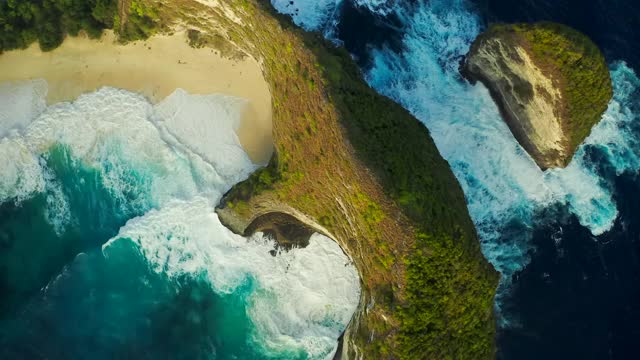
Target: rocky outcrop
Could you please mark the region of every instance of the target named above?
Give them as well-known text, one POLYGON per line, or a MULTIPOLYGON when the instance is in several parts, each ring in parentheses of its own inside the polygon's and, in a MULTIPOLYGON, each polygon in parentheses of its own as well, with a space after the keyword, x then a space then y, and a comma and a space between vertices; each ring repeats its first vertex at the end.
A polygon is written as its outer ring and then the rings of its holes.
POLYGON ((598 49, 586 36, 562 25, 549 23, 494 25, 476 39, 463 65, 464 74, 473 81, 479 80, 488 87, 506 122, 517 140, 542 169, 567 166, 577 147, 588 135, 592 126, 599 121, 612 95, 611 82, 604 58, 598 49))

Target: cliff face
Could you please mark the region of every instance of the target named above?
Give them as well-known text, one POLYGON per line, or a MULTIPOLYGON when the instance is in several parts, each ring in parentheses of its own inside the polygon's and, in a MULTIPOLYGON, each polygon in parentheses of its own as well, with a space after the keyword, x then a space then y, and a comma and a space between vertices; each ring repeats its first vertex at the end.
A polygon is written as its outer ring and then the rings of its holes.
POLYGON ((612 85, 604 58, 595 45, 583 35, 562 25, 550 23, 494 25, 476 39, 464 63, 464 72, 470 79, 482 81, 489 89, 511 131, 519 142, 542 169, 567 166, 577 147, 589 134, 592 126, 599 121, 612 95, 612 85))
POLYGON ((560 111, 562 99, 559 90, 553 86, 553 81, 533 61, 525 49, 507 39, 496 37, 483 40, 471 54, 466 63, 468 72, 481 81, 489 88, 500 107, 506 122, 516 138, 527 152, 531 155, 541 168, 562 167, 570 156, 567 135, 563 130, 560 111))
MULTIPOLYGON (((294 233, 302 233, 305 226, 328 235, 337 241, 354 262, 363 281, 361 303, 345 333, 340 355, 344 359, 411 359, 420 358, 491 359, 495 356, 493 302, 498 275, 481 254, 476 232, 468 214, 463 193, 447 163, 439 154, 426 128, 404 109, 367 86, 349 54, 325 41, 320 35, 307 33, 294 26, 288 18, 275 13, 268 1, 254 0, 138 0, 153 10, 153 20, 162 32, 178 28, 190 30, 194 45, 227 52, 234 49, 260 62, 273 99, 273 134, 275 153, 270 165, 235 187, 226 197, 219 211, 220 219, 238 233, 267 228, 275 232, 289 232, 294 217, 304 226, 295 226, 294 233), (273 223, 273 213, 286 214, 279 223, 273 223)), ((130 2, 122 0, 119 7, 127 10, 130 2)))

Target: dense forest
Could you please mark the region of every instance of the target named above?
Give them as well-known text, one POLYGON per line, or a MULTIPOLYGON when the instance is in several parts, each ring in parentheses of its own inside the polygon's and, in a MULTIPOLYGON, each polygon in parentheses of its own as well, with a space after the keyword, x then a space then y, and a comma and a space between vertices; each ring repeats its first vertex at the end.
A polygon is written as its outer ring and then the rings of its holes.
POLYGON ((67 34, 75 36, 83 29, 90 37, 95 38, 99 37, 105 28, 113 28, 117 18, 117 0, 0 0, 0 52, 8 50, 26 47, 38 40, 41 48, 45 51, 54 49, 61 44, 67 34))

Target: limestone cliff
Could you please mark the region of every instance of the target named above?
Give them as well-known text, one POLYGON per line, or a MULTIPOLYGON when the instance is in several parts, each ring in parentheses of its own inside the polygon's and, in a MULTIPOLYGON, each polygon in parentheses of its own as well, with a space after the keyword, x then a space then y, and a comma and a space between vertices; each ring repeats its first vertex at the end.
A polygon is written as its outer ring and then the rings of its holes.
POLYGON ((565 26, 547 22, 534 24, 493 25, 475 40, 465 60, 463 70, 469 79, 482 81, 490 90, 514 136, 542 169, 567 166, 577 147, 589 134, 592 126, 599 121, 612 95, 612 85, 604 58, 596 46, 585 36, 565 26))

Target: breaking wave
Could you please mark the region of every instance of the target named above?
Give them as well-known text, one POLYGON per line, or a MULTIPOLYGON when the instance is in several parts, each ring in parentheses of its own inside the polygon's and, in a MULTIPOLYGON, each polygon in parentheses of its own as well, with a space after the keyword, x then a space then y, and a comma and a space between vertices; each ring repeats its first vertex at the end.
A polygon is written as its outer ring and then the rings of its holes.
POLYGON ((62 343, 72 357, 94 357, 94 352, 109 357, 157 354, 204 358, 281 358, 330 359, 359 301, 360 285, 355 267, 334 241, 316 233, 308 247, 272 255, 275 242, 259 233, 249 239, 233 234, 222 225, 213 209, 225 192, 256 169, 240 145, 235 132, 246 100, 222 95, 191 95, 180 89, 155 106, 135 93, 106 87, 70 102, 45 106, 46 82, 36 81, 0 86, 0 167, 0 215, 0 241, 9 250, 0 256, 4 286, 17 296, 2 302, 0 310, 25 303, 19 318, 0 316, 0 353, 12 358, 35 354, 31 344, 39 344, 38 354, 57 356, 62 343))

